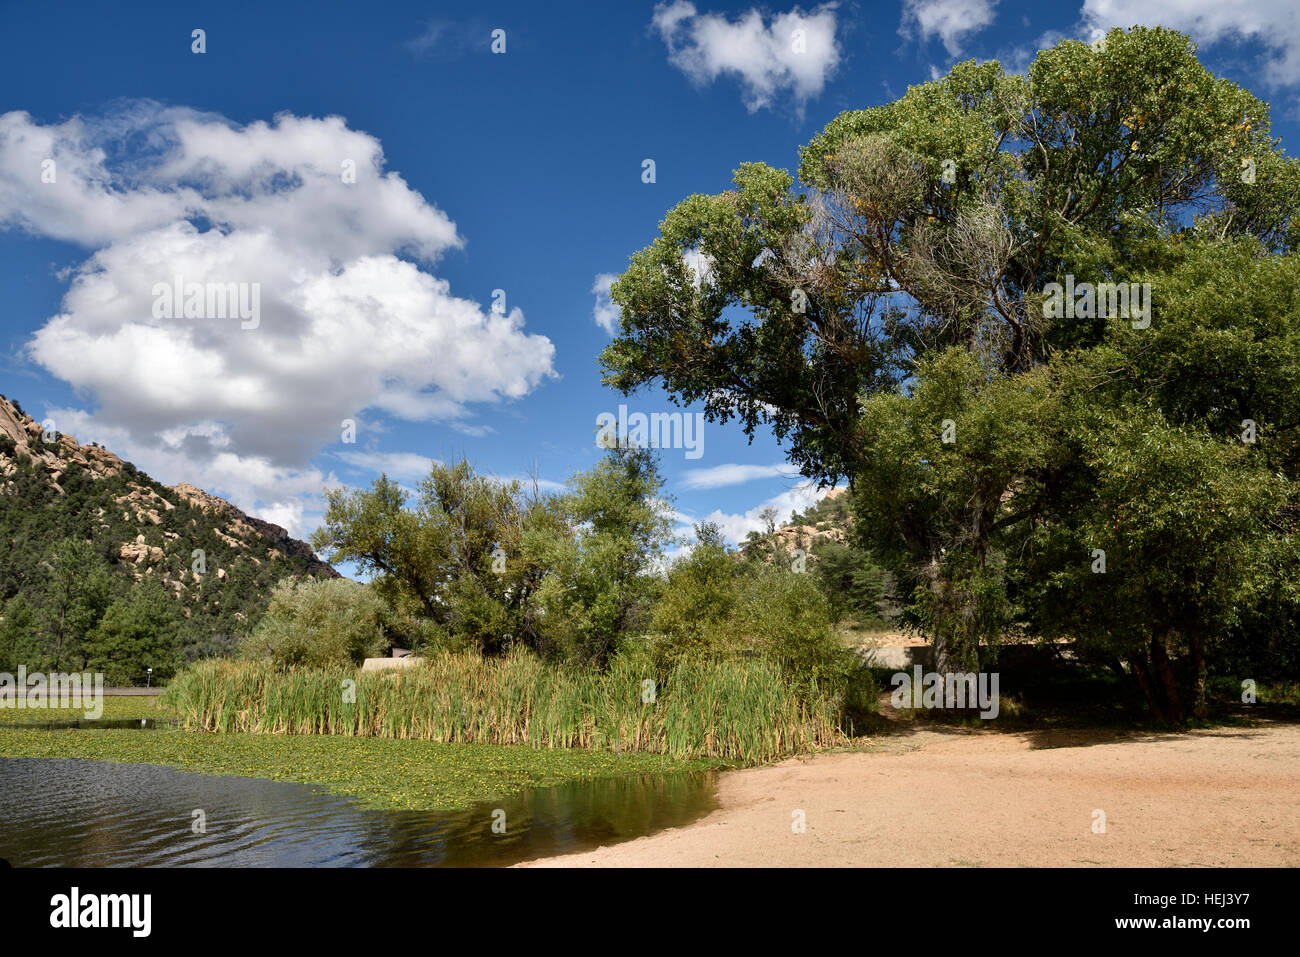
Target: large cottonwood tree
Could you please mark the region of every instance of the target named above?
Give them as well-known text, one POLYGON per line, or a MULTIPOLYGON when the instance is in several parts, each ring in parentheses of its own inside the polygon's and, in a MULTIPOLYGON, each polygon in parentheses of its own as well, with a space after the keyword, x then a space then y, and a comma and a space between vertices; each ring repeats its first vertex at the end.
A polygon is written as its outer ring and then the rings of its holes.
MULTIPOLYGON (((912 623, 934 639, 942 668, 971 662, 1013 622, 1053 635, 1063 632, 1116 650, 1140 677, 1184 647, 1195 661, 1237 621, 1288 558, 1295 473, 1295 408, 1275 379, 1297 356, 1294 301, 1275 280, 1263 294, 1228 275, 1206 276, 1221 251, 1273 278, 1293 267, 1300 226, 1300 167, 1270 134, 1268 104, 1201 66, 1187 37, 1163 28, 1112 31, 1096 46, 1067 40, 1039 53, 1024 75, 1007 75, 997 63, 964 63, 889 104, 841 114, 802 150, 799 177, 757 162, 739 166, 731 191, 688 197, 668 212, 653 243, 637 253, 610 292, 621 313, 619 334, 601 356, 606 382, 628 393, 656 382, 677 402, 701 402, 710 421, 738 420, 747 433, 769 424, 804 474, 827 484, 846 478, 854 484, 860 529, 900 578, 912 623), (1138 487, 1114 478, 1135 475, 1144 495, 1171 490, 1187 528, 1225 508, 1233 520, 1205 522, 1206 534, 1161 551, 1158 535, 1128 554, 1126 586, 1090 571, 1099 527, 1138 487), (1067 277, 1089 284, 1149 282, 1155 318, 1145 329, 1097 313, 1064 320, 1045 318, 1044 288, 1067 277), (1094 618, 1061 613, 1066 594, 1045 584, 1072 580, 1081 567, 1096 601, 1094 618), (1246 406, 1267 440, 1244 444, 1229 424, 1246 406), (1218 361, 1236 364, 1200 389, 1179 381, 1179 369, 1204 373, 1218 361), (1225 325, 1223 310, 1193 308, 1224 294, 1250 317, 1225 325), (1241 559, 1208 566, 1199 554, 1206 547, 1224 548, 1241 559)), ((1145 684, 1156 713, 1178 720, 1188 685, 1156 679, 1145 684)), ((1196 663, 1192 693, 1204 688, 1204 666, 1196 663)))

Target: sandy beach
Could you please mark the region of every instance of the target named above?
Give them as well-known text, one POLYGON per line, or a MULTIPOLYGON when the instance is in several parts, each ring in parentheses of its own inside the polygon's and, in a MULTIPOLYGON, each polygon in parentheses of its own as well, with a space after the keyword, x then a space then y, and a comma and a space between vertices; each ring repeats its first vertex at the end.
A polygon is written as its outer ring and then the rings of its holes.
POLYGON ((530 862, 521 866, 604 867, 837 867, 1080 866, 1271 867, 1300 865, 1300 725, 1275 725, 1166 734, 1103 731, 1003 733, 928 728, 860 742, 860 750, 827 754, 723 774, 719 787, 720 808, 692 825, 592 851, 530 862))

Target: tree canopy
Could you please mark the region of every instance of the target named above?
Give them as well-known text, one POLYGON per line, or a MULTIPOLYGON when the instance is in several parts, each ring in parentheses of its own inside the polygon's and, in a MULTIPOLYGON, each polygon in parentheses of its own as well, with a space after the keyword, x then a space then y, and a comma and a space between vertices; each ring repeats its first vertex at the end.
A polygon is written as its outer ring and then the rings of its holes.
POLYGON ((1207 655, 1279 643, 1267 621, 1296 620, 1296 589, 1280 577, 1296 567, 1299 314, 1297 307, 1300 166, 1270 134, 1268 104, 1202 67, 1187 36, 1161 27, 1112 31, 1094 45, 1067 40, 1039 53, 1023 75, 1006 74, 998 63, 965 62, 889 104, 841 114, 801 150, 798 176, 758 162, 740 165, 727 192, 689 196, 668 212, 653 243, 636 253, 610 292, 621 313, 619 334, 601 356, 605 382, 627 393, 657 383, 678 403, 701 402, 710 421, 737 420, 748 434, 768 425, 806 476, 828 485, 847 478, 853 488, 857 535, 897 580, 907 622, 934 640, 942 668, 979 662, 1009 630, 1076 639, 1082 651, 1125 663, 1158 715, 1173 720, 1203 709, 1207 655))

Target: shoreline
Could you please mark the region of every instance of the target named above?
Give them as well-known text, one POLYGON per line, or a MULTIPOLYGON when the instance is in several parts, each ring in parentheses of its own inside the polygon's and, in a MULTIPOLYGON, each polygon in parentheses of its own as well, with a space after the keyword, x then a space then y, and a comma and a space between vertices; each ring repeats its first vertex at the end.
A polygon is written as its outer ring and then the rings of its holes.
MULTIPOLYGON (((76 758, 117 763, 157 765, 197 773, 309 784, 374 810, 455 811, 533 789, 631 775, 717 770, 719 762, 676 760, 662 755, 636 752, 615 753, 585 749, 538 749, 520 745, 449 743, 397 738, 188 731, 178 727, 67 729, 43 728, 44 721, 77 716, 54 708, 17 712, 0 710, 0 758, 76 758)), ((105 719, 161 719, 172 713, 158 707, 155 699, 109 698, 105 719)))
POLYGON ((925 731, 913 736, 914 748, 825 753, 769 766, 723 772, 718 781, 719 809, 690 825, 585 852, 532 860, 517 867, 1147 867, 1300 866, 1300 725, 1278 723, 1249 728, 1219 728, 1178 734, 1113 731, 1053 731, 1020 733, 925 731), (802 810, 805 830, 796 834, 797 812, 802 810))

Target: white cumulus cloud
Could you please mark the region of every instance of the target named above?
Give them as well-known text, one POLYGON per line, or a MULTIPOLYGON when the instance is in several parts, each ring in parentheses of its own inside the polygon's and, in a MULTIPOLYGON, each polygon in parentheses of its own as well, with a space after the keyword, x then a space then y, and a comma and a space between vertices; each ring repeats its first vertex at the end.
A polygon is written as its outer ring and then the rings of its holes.
POLYGON ((683 513, 675 513, 674 517, 681 524, 677 534, 690 535, 695 524, 709 522, 718 525, 724 539, 734 544, 742 542, 751 531, 766 531, 766 524, 760 513, 769 507, 777 509, 777 525, 785 524, 795 512, 803 512, 826 496, 830 489, 818 489, 815 482, 802 482, 770 499, 742 513, 728 513, 717 509, 702 518, 695 518, 683 513))
POLYGON ((1300 5, 1294 0, 1253 0, 1243 3, 1224 3, 1219 0, 1085 0, 1081 11, 1084 24, 1096 36, 1113 27, 1127 28, 1137 25, 1169 27, 1186 33, 1202 45, 1225 41, 1257 41, 1269 52, 1263 64, 1264 80, 1276 87, 1300 85, 1300 5))
POLYGON ((422 479, 427 477, 436 460, 417 453, 399 452, 351 451, 336 452, 338 458, 355 467, 386 474, 389 478, 422 479))
POLYGON ((745 105, 752 112, 771 106, 780 94, 789 94, 799 107, 819 95, 841 59, 836 36, 836 5, 829 2, 805 14, 799 8, 767 18, 757 9, 751 9, 734 21, 721 14, 700 13, 689 0, 657 4, 651 23, 669 49, 669 60, 695 83, 702 86, 726 74, 740 80, 745 105))
POLYGON ((967 37, 984 29, 992 23, 997 0, 904 0, 902 19, 898 33, 906 38, 917 36, 923 41, 938 37, 951 57, 958 56, 967 37))
POLYGON ((472 405, 521 398, 553 374, 554 347, 546 337, 525 332, 522 311, 497 312, 454 294, 429 268, 441 253, 464 244, 451 220, 385 165, 380 141, 337 118, 288 116, 241 126, 214 114, 140 101, 108 115, 43 125, 22 111, 0 115, 0 227, 82 244, 91 255, 73 270, 59 312, 34 333, 26 347, 29 358, 98 402, 93 416, 82 414, 80 440, 98 439, 167 481, 190 481, 235 498, 244 509, 301 521, 285 489, 318 492, 320 476, 308 459, 340 437, 341 423, 371 410, 414 421, 441 421, 471 434, 487 428, 470 422, 472 405), (256 290, 259 313, 255 322, 220 316, 184 318, 158 305, 161 291, 179 282, 182 289, 223 287, 256 290))
POLYGON ((618 276, 611 273, 601 273, 596 275, 591 291, 595 297, 595 303, 593 309, 593 317, 596 323, 612 337, 617 333, 620 314, 610 295, 611 286, 618 276))

